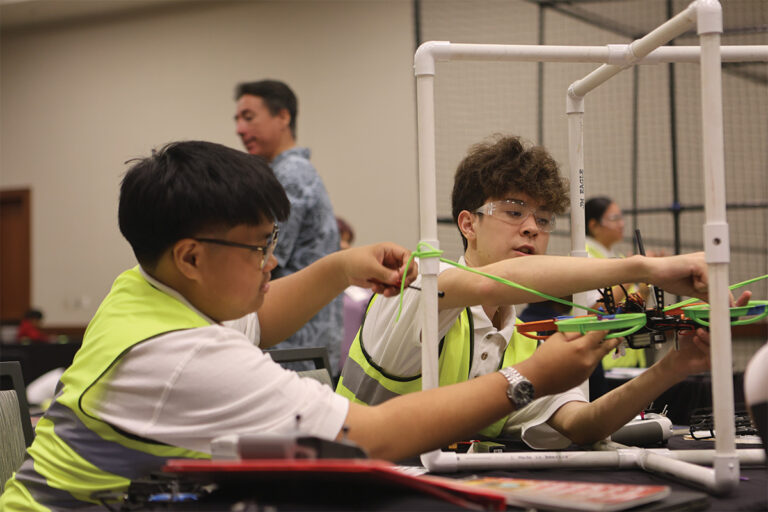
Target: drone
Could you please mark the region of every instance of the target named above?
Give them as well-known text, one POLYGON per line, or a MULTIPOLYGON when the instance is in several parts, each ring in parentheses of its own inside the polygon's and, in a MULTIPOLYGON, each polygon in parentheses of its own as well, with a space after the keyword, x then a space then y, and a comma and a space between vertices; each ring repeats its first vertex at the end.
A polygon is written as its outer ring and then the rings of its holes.
POLYGON ((680 332, 692 331, 700 326, 694 319, 690 318, 679 308, 664 311, 664 291, 654 288, 655 307, 646 307, 646 300, 638 293, 627 293, 623 286, 626 300, 616 304, 611 287, 600 290, 603 314, 571 317, 562 316, 547 320, 519 324, 515 327, 521 334, 533 339, 544 339, 548 336, 538 333, 550 333, 554 331, 583 333, 593 330, 608 330, 612 331, 606 338, 625 337, 628 346, 632 348, 644 348, 652 344, 664 343, 667 339, 666 332, 674 331, 675 335, 680 332))
MULTIPOLYGON (((630 349, 645 348, 653 344, 660 344, 667 341, 666 332, 673 331, 676 347, 678 333, 693 331, 700 327, 709 328, 709 305, 692 298, 665 308, 664 301, 664 290, 651 285, 655 306, 648 307, 644 298, 638 293, 628 293, 623 285, 619 285, 624 292, 625 299, 617 304, 614 299, 612 286, 600 289, 603 314, 580 316, 562 316, 547 320, 523 323, 516 325, 517 331, 527 337, 538 340, 544 339, 554 331, 584 333, 596 330, 610 330, 605 339, 624 337, 630 349)), ((747 305, 730 308, 731 325, 741 325, 757 322, 768 315, 768 301, 750 301, 747 305)), ((636 240, 640 255, 645 254, 639 230, 635 230, 636 240)), ((729 287, 733 289, 745 285, 768 276, 764 276, 729 287)))

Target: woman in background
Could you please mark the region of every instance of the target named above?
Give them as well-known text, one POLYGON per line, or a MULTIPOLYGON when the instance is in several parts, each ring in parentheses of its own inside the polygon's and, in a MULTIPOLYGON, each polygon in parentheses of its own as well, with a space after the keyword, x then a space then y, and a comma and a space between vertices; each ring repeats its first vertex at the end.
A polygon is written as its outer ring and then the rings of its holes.
MULTIPOLYGON (((614 246, 623 239, 625 224, 621 209, 614 201, 606 197, 596 197, 588 200, 585 205, 586 249, 589 256, 596 258, 615 258, 624 257, 619 253, 614 251, 614 246)), ((606 370, 616 367, 638 367, 643 368, 647 366, 644 349, 636 349, 626 348, 625 354, 617 358, 611 353, 602 360, 602 368, 606 370)), ((613 286, 614 301, 618 304, 626 298, 625 291, 631 293, 635 292, 640 294, 645 301, 649 297, 649 287, 643 283, 635 285, 628 283, 622 286, 613 286)), ((601 292, 595 290, 588 301, 594 309, 603 305, 598 301, 601 292)), ((597 389, 594 393, 590 389, 590 399, 593 400, 605 391, 597 389)))

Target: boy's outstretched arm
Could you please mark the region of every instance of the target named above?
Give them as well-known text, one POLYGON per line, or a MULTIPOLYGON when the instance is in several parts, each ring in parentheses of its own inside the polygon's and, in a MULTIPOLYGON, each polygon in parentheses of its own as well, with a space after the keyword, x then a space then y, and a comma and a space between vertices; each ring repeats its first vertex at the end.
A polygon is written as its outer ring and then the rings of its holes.
MULTIPOLYGON (((367 450, 371 457, 397 460, 422 453, 464 439, 511 412, 514 408, 506 396, 507 381, 501 374, 495 372, 465 382, 397 397, 372 407, 351 403, 346 421, 347 437, 367 450)), ((600 360, 618 344, 618 340, 603 340, 605 331, 595 331, 583 336, 559 333, 554 335, 528 359, 513 366, 533 384, 536 398, 564 391, 578 385, 586 379, 600 360)))
MULTIPOLYGON (((352 284, 373 289, 377 293, 391 296, 398 293, 410 251, 394 243, 381 243, 331 253, 298 272, 271 282, 263 305, 259 310, 259 321, 261 328, 261 348, 267 348, 283 340, 298 330, 320 310, 352 284)), ((413 262, 407 271, 406 286, 414 280, 418 271, 417 265, 413 262)))
MULTIPOLYGON (((532 255, 506 259, 477 269, 559 298, 574 293, 626 282, 645 282, 657 285, 670 293, 706 299, 707 287, 707 268, 703 252, 675 256, 654 258, 641 256, 617 259, 580 258, 564 256, 532 255)), ((479 304, 488 305, 517 304, 544 300, 538 296, 459 269, 452 269, 439 274, 439 288, 446 293, 439 303, 441 308, 449 309, 479 304)))

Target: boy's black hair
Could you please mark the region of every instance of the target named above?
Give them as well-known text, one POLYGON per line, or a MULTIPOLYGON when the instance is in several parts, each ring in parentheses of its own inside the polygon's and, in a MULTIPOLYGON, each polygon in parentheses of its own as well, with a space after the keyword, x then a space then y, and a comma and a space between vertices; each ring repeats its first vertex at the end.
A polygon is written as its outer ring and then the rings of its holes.
POLYGON ((587 235, 592 236, 589 226, 590 220, 595 220, 599 223, 608 208, 613 202, 609 197, 599 196, 589 199, 585 204, 585 230, 587 235))
POLYGON ((194 237, 209 229, 228 229, 242 224, 257 225, 265 221, 283 221, 289 216, 290 204, 285 192, 266 160, 219 144, 201 141, 185 141, 168 144, 148 157, 138 160, 127 172, 122 180, 118 214, 120 231, 130 244, 139 262, 147 268, 153 268, 163 253, 179 240, 194 237))
POLYGON ((298 112, 298 103, 296 95, 290 87, 283 82, 275 80, 263 80, 259 81, 241 83, 237 85, 235 93, 235 100, 239 100, 245 94, 261 97, 273 117, 276 116, 282 109, 286 109, 290 115, 290 121, 289 125, 293 138, 296 139, 296 120, 298 112))

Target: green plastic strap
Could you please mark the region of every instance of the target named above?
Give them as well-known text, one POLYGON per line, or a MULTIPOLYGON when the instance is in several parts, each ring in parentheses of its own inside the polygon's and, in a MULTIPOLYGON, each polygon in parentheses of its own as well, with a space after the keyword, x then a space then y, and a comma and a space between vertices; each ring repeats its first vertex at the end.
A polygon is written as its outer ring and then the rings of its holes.
MULTIPOLYGON (((740 319, 731 321, 731 325, 745 325, 757 322, 768 315, 768 301, 751 301, 744 306, 730 307, 729 312, 731 318, 739 318, 743 316, 749 316, 749 318, 740 319)), ((687 316, 701 325, 706 326, 710 325, 708 321, 710 314, 709 305, 695 305, 682 308, 687 316)))
POLYGON ((560 303, 568 306, 583 309, 602 316, 603 312, 543 293, 498 276, 492 275, 441 257, 443 252, 437 249, 425 242, 419 242, 417 251, 413 252, 407 262, 401 283, 400 294, 400 301, 396 321, 398 321, 401 313, 403 300, 402 295, 409 266, 415 257, 423 258, 432 257, 438 257, 440 261, 456 267, 463 270, 483 276, 506 285, 519 289, 546 299, 560 303), (429 248, 423 251, 423 247, 429 248))
POLYGON ((613 318, 599 317, 579 317, 556 320, 555 323, 559 332, 577 332, 583 335, 590 331, 601 330, 614 330, 604 337, 608 339, 627 336, 637 331, 645 325, 647 318, 645 313, 626 313, 622 314, 611 315, 613 318), (616 329, 624 329, 623 331, 615 332, 616 329))
MULTIPOLYGON (((733 290, 764 279, 768 278, 768 274, 760 276, 738 283, 729 286, 729 290, 733 290)), ((691 304, 700 300, 701 299, 695 298, 690 298, 672 305, 665 307, 663 311, 667 311, 684 306, 691 304)))

